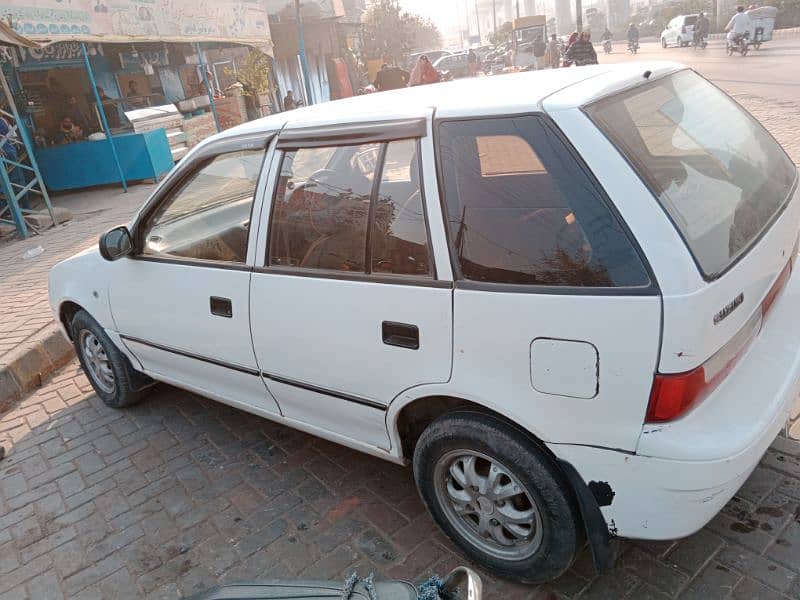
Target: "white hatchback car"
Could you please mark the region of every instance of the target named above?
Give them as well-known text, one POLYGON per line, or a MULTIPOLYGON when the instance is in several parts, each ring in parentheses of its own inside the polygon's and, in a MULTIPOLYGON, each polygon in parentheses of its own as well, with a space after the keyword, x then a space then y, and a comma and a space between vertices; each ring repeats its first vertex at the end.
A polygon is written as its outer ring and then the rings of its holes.
POLYGON ((688 15, 680 15, 673 18, 662 32, 661 37, 661 46, 666 49, 668 45, 675 45, 679 47, 689 46, 693 41, 694 37, 694 27, 699 15, 697 14, 692 14, 688 15))
POLYGON ((472 558, 502 576, 522 581, 545 581, 564 573, 587 537, 600 570, 614 562, 609 539, 615 536, 656 540, 688 536, 709 521, 741 486, 793 412, 800 374, 800 278, 792 273, 800 222, 797 168, 765 129, 728 96, 690 70, 670 63, 638 63, 512 75, 415 88, 338 101, 271 116, 230 130, 201 144, 161 183, 131 224, 104 233, 99 245, 56 265, 50 275, 50 301, 98 395, 110 406, 123 407, 139 400, 153 380, 165 381, 253 413, 401 464, 411 462, 421 495, 443 530, 472 558))

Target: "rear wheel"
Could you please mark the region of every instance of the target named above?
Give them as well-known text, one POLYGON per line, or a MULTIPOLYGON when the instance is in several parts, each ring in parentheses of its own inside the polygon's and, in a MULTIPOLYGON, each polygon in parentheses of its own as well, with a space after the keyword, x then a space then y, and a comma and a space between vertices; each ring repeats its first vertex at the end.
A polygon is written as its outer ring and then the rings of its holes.
POLYGON ((85 310, 79 310, 74 316, 71 326, 73 343, 81 365, 96 393, 105 404, 113 408, 121 408, 133 405, 143 398, 147 387, 153 382, 148 377, 134 370, 126 356, 117 348, 100 325, 85 310))
POLYGON ((662 37, 661 42, 662 48, 665 49, 667 48, 667 44, 666 39, 662 37))
POLYGON ((414 475, 422 497, 440 527, 472 559, 502 577, 522 582, 539 583, 555 579, 570 567, 583 540, 579 514, 568 483, 550 458, 522 432, 491 415, 469 412, 457 412, 440 417, 423 432, 414 454, 414 475))

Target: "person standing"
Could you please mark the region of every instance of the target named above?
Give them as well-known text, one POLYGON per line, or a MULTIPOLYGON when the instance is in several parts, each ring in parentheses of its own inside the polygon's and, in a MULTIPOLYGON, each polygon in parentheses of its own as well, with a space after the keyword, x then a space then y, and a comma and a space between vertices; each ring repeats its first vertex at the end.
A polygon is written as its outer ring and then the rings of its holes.
POLYGON ((561 60, 561 49, 556 34, 552 34, 548 46, 548 58, 547 62, 552 69, 559 68, 561 60))
POLYGON ((547 49, 547 45, 543 39, 542 35, 538 35, 534 41, 532 47, 534 58, 534 67, 536 70, 544 68, 544 57, 547 49))
POLYGON ((591 40, 591 34, 588 30, 581 33, 577 41, 574 42, 567 51, 566 56, 570 62, 578 66, 583 66, 587 65, 598 64, 597 56, 591 40))
POLYGON ((292 110, 296 108, 296 102, 293 96, 292 90, 288 90, 287 93, 283 99, 283 105, 284 111, 292 110))
POLYGON ((468 54, 468 65, 469 73, 470 77, 476 77, 479 67, 479 60, 477 55, 473 49, 469 49, 468 54))

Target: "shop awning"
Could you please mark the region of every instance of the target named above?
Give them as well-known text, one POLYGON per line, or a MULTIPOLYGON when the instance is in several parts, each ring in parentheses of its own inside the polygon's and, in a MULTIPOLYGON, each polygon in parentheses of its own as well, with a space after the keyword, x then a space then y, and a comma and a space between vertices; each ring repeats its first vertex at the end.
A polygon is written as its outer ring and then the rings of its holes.
POLYGON ((40 44, 25 37, 17 33, 3 21, 0 21, 0 46, 14 46, 30 48, 39 48, 40 44))

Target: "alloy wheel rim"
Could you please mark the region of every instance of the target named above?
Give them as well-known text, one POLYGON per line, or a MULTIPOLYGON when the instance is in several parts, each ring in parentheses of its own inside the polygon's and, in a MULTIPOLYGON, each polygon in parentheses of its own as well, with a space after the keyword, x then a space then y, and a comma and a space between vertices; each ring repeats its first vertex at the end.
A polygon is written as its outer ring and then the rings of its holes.
POLYGON ((88 373, 94 384, 104 392, 111 394, 115 391, 115 381, 113 372, 106 352, 96 335, 87 330, 83 330, 80 335, 80 347, 88 373))
POLYGON ((541 546, 544 532, 540 510, 532 495, 512 472, 500 462, 481 453, 465 449, 448 452, 436 464, 434 473, 436 497, 448 520, 469 543, 478 549, 494 557, 507 560, 522 560, 534 554, 541 546))

